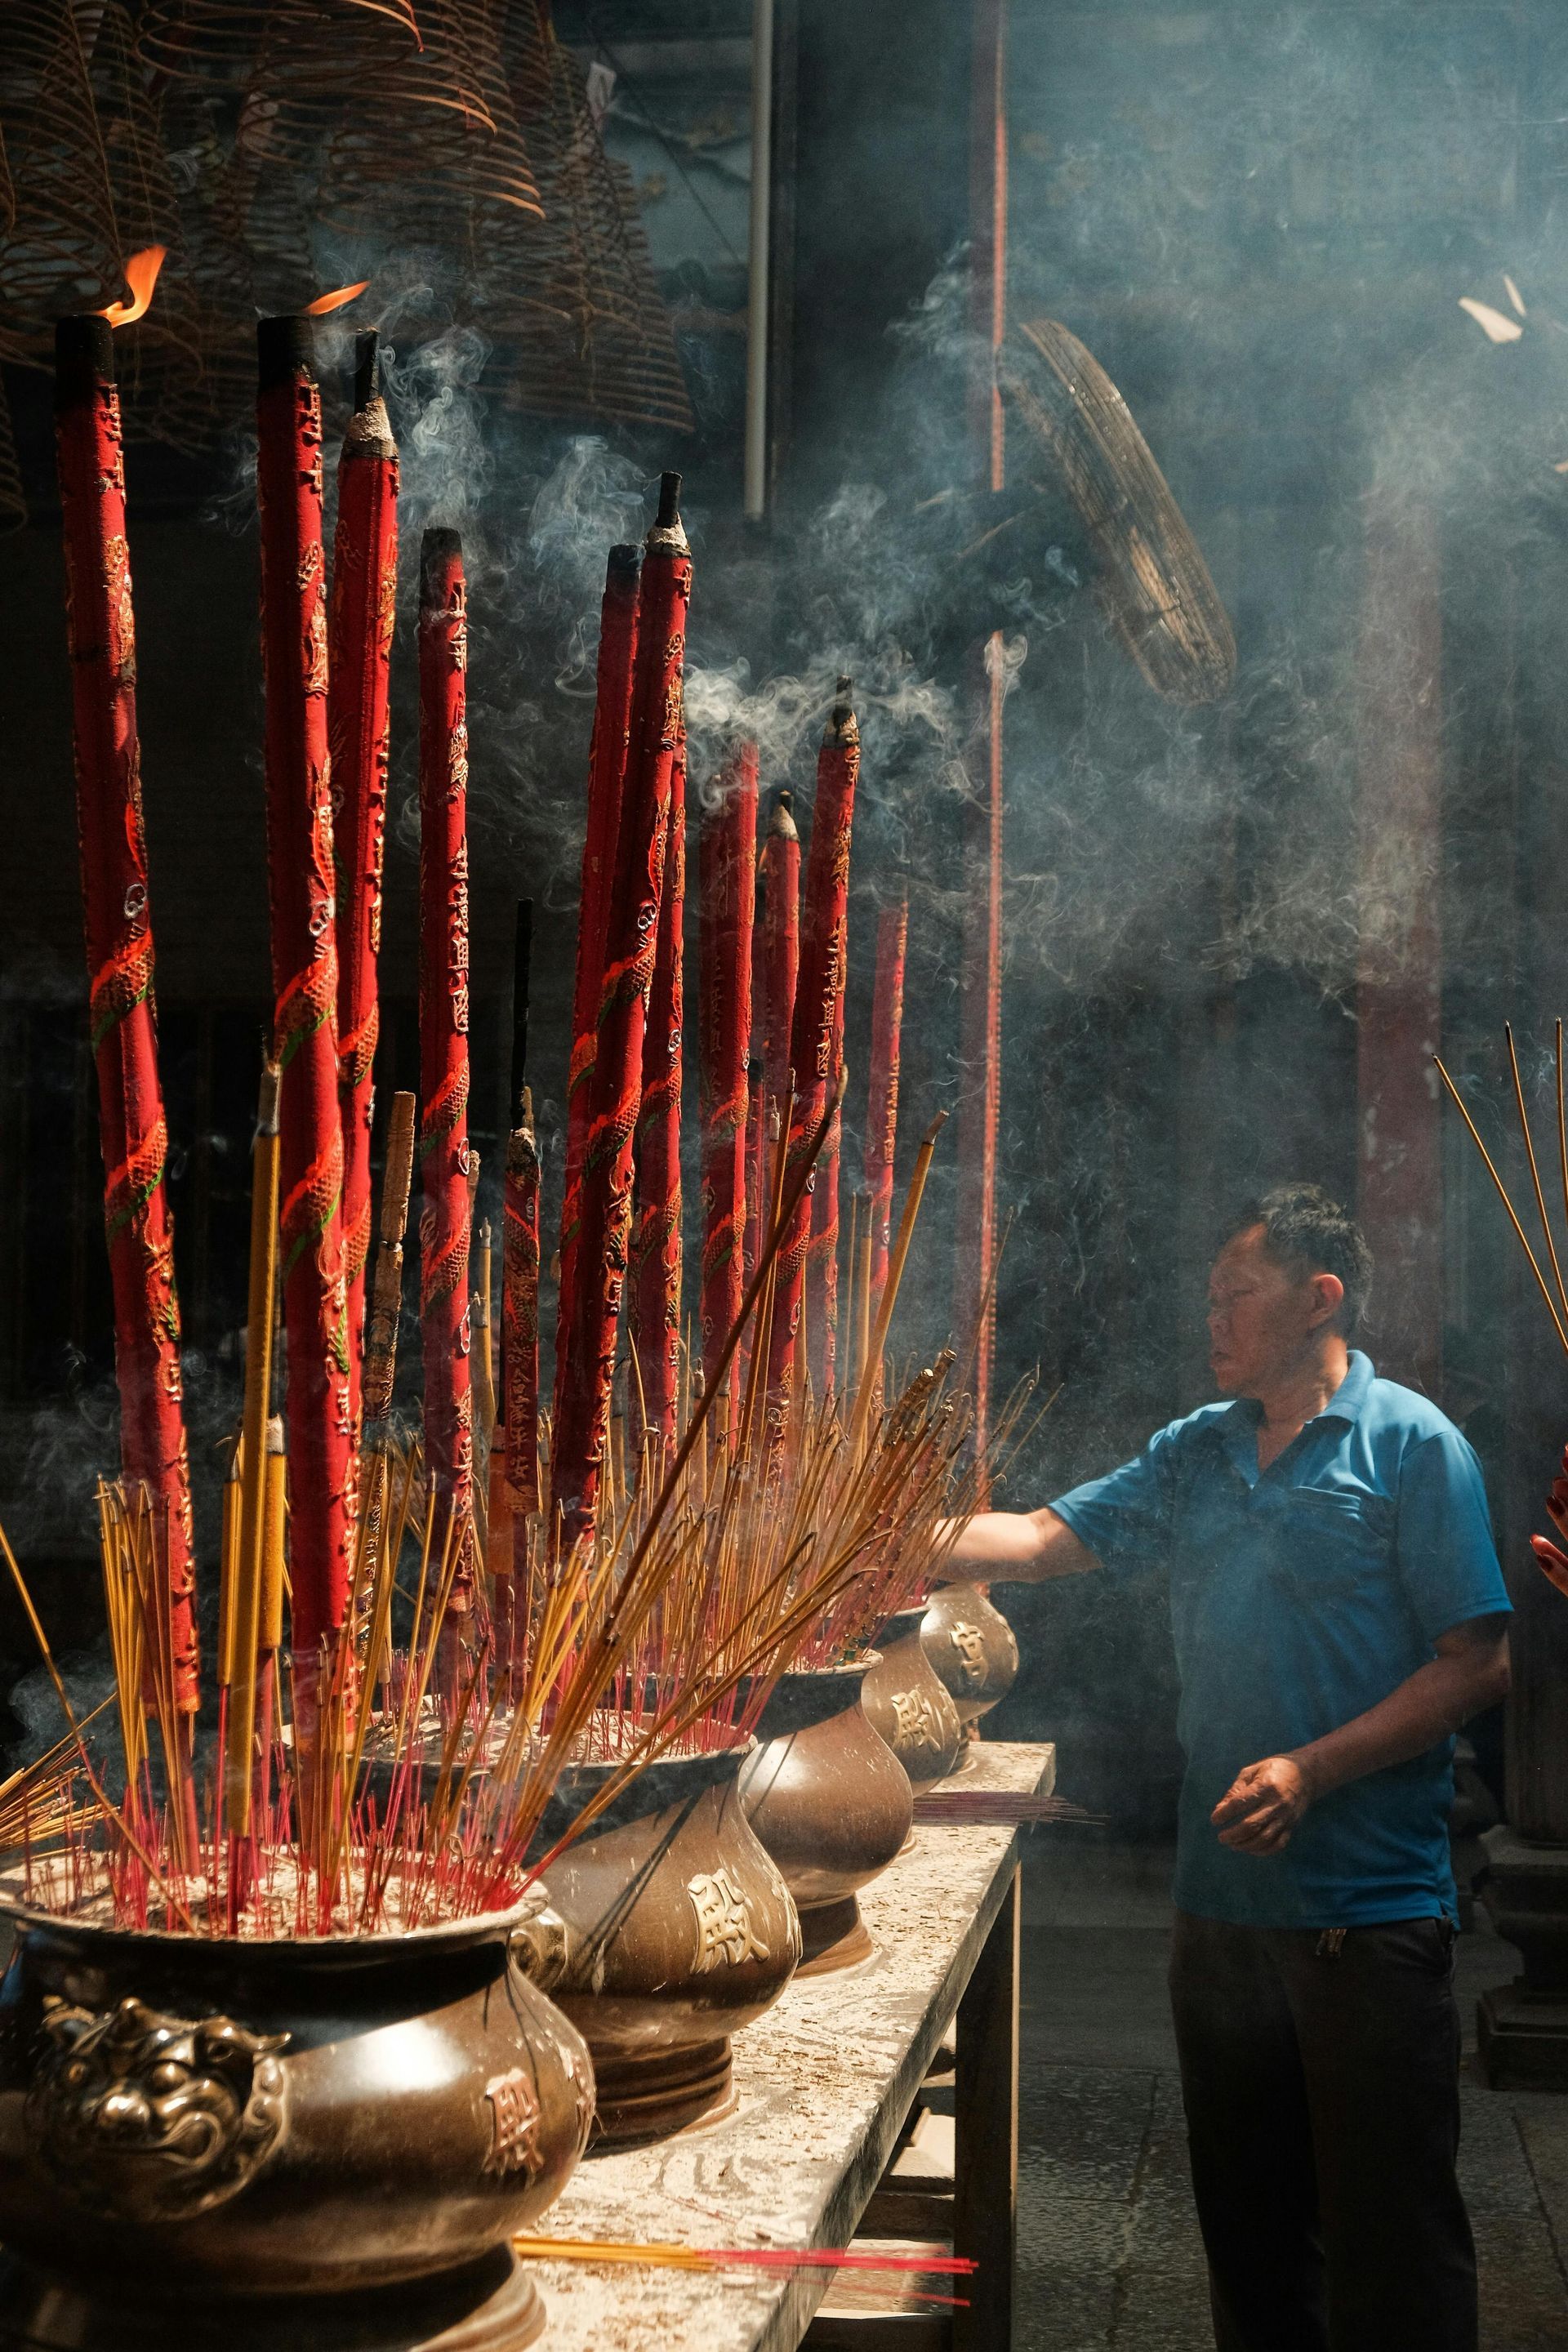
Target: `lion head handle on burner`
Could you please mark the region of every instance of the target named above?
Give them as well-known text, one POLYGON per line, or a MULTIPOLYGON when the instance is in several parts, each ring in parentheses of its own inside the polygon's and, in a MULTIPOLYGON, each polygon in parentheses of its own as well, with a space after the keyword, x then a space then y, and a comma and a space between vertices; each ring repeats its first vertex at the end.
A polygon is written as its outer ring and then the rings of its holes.
POLYGON ((45 2162, 74 2199, 132 2222, 193 2216, 232 2197, 252 2179, 287 2131, 287 2087, 279 2055, 290 2037, 252 2033, 225 2016, 188 2020, 160 2013, 129 1995, 101 2012, 58 2001, 46 2007, 42 2023, 45 2049, 26 2097, 27 2123, 45 2162))

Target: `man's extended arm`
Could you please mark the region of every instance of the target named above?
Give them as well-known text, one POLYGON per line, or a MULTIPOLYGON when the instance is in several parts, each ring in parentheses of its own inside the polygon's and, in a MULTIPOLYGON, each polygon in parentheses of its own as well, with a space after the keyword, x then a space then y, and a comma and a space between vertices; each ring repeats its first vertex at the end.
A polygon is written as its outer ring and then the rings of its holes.
POLYGON ((1489 1616, 1469 1621, 1436 1637, 1435 1656, 1372 1709, 1300 1749, 1263 1759, 1245 1769, 1210 1816, 1223 1843, 1234 1850, 1260 1856, 1280 1853, 1310 1804, 1342 1785, 1417 1756, 1458 1729, 1468 1718, 1505 1697, 1510 1682, 1506 1618, 1489 1616))
POLYGON ((985 1512, 973 1515, 963 1524, 943 1564, 944 1571, 982 1570, 987 1576, 1008 1581, 1036 1581, 1082 1572, 1098 1566, 1097 1557, 1047 1506, 1030 1513, 985 1512))

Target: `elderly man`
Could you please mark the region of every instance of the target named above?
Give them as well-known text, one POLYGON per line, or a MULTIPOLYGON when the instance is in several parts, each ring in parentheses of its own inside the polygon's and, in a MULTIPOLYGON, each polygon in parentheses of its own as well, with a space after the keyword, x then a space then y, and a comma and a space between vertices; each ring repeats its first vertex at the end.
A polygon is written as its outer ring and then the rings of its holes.
POLYGON ((1030 1514, 978 1514, 959 1534, 954 1562, 1015 1581, 1168 1564, 1186 1766, 1180 1804, 1171 1988, 1196 2201, 1208 2262, 1215 2338, 1223 2352, 1476 2352, 1474 2247, 1456 2174, 1459 2034, 1451 1976, 1457 1908, 1447 1842, 1455 1729, 1508 1689, 1507 1612, 1479 1465, 1463 1437, 1426 1398, 1384 1380, 1350 1343, 1366 1303, 1372 1260, 1360 1229, 1318 1188, 1296 1184, 1269 1193, 1237 1221, 1212 1269, 1208 1323, 1215 1380, 1234 1402, 1208 1405, 1161 1430, 1134 1461, 1030 1514))

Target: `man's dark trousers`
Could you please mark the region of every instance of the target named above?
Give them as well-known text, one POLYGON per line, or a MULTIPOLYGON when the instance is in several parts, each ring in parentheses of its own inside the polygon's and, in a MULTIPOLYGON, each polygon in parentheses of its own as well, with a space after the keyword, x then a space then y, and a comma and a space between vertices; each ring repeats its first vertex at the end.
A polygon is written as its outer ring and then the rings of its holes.
POLYGON ((1459 2036, 1449 1924, 1434 1919, 1348 1928, 1339 1943, 1314 1931, 1244 1927, 1178 1914, 1173 1948, 1171 1987, 1196 2202, 1208 2261, 1215 2335, 1220 2352, 1477 2352, 1478 2328, 1474 2244, 1457 2179, 1459 2036))

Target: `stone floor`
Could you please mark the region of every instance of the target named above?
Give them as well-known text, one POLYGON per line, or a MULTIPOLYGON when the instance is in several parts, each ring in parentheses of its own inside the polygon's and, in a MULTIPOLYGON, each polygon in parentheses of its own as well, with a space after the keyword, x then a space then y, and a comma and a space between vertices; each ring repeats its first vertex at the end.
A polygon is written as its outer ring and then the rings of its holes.
MULTIPOLYGON (((1202 2255, 1187 2179, 1183 2120, 1163 1983, 1170 1919, 1168 1853, 1045 1832, 1025 1868, 1018 2321, 1012 2352, 1212 2352, 1202 2255)), ((1480 2254, 1483 2352, 1568 2352, 1568 2096, 1490 2094, 1470 2074, 1476 1995, 1516 1973, 1516 1955, 1488 1931, 1460 1940, 1460 2000, 1467 2028, 1463 2178, 1480 2254)))

